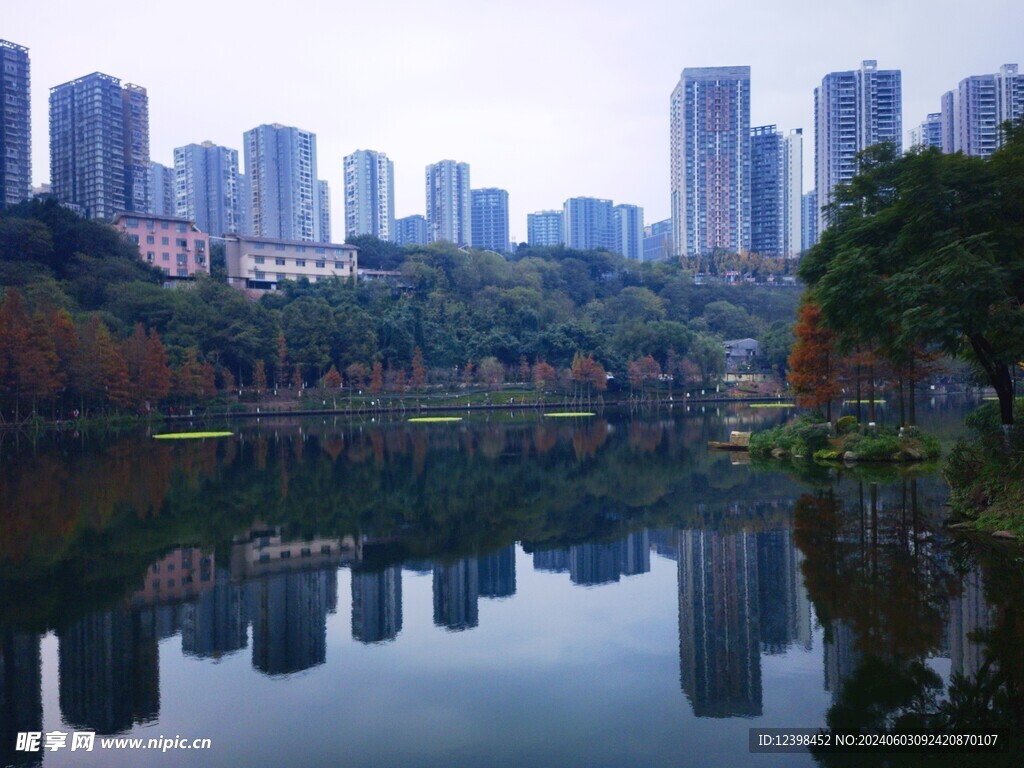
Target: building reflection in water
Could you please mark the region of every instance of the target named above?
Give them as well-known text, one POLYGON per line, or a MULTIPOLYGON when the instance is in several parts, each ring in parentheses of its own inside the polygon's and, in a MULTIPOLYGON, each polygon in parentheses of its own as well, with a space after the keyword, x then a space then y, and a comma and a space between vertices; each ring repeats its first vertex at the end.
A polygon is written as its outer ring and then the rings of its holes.
POLYGON ((248 644, 248 629, 249 618, 245 591, 241 584, 231 581, 229 568, 217 568, 212 588, 201 592, 196 599, 181 606, 180 615, 183 653, 202 658, 220 658, 246 648, 248 644))
POLYGON ((516 592, 515 545, 511 544, 496 553, 477 558, 478 572, 479 593, 481 597, 492 598, 506 598, 514 596, 516 592))
POLYGON ((712 717, 757 716, 762 710, 759 604, 756 535, 745 532, 723 534, 709 530, 685 530, 678 533, 679 634, 680 638, 680 682, 696 716, 712 717))
POLYGON ((15 752, 17 733, 22 732, 42 732, 41 663, 40 636, 34 633, 0 630, 0 766, 41 766, 41 753, 15 752))
POLYGON ((542 572, 559 573, 567 573, 569 570, 569 549, 550 549, 535 551, 532 556, 534 570, 542 572))
POLYGON ((434 624, 452 631, 459 631, 478 626, 478 607, 479 589, 478 570, 475 558, 466 558, 449 565, 435 565, 433 571, 433 618, 434 624))
POLYGON ((351 631, 353 639, 365 643, 376 643, 395 639, 402 628, 402 592, 401 567, 394 566, 375 572, 353 570, 351 581, 351 631))
POLYGON ((978 636, 992 628, 994 623, 994 608, 986 601, 983 578, 979 568, 975 567, 964 578, 960 594, 954 597, 951 602, 947 633, 952 675, 958 675, 973 679, 977 676, 985 660, 985 645, 978 636))
POLYGON ((158 718, 160 704, 158 638, 152 611, 131 611, 125 606, 89 615, 59 632, 59 705, 65 721, 76 728, 104 734, 112 734, 158 718))

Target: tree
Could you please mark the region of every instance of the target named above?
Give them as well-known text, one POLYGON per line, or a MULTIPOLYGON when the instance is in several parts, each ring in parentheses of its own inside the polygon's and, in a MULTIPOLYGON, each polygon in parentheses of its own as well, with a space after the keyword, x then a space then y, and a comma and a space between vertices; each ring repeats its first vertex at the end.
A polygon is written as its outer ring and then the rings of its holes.
POLYGON ((274 373, 274 385, 278 388, 283 388, 284 384, 288 381, 287 370, 287 362, 288 358, 286 340, 285 336, 283 331, 279 331, 277 336, 276 345, 276 357, 274 373))
POLYGON ((338 371, 335 365, 332 364, 330 369, 324 377, 324 383, 327 388, 335 390, 340 389, 343 382, 342 376, 338 371))
POLYGON ((412 362, 412 386, 417 389, 422 389, 426 383, 426 370, 424 366, 423 354, 420 346, 415 346, 412 362))
MULTIPOLYGON (((171 371, 168 363, 166 351, 158 334, 155 329, 150 329, 146 342, 145 358, 139 384, 142 395, 147 402, 156 403, 166 398, 171 391, 171 371)), ((225 379, 225 386, 229 389, 233 388, 233 379, 230 387, 225 379)), ((228 370, 224 369, 227 378, 231 376, 228 370)))
POLYGON ((552 389, 557 381, 557 374, 554 368, 544 360, 540 360, 534 364, 532 378, 534 386, 537 390, 543 393, 552 389))
POLYGON ((714 380, 725 372, 725 352, 722 343, 715 338, 706 334, 697 334, 687 353, 687 358, 696 368, 699 372, 702 385, 707 388, 714 380))
POLYGON ((482 359, 476 371, 477 380, 488 388, 493 389, 502 385, 504 381, 504 366, 493 355, 482 359))
POLYGON ((59 360, 46 318, 40 313, 36 313, 29 324, 20 357, 15 360, 15 371, 18 381, 18 391, 33 401, 33 411, 37 401, 49 402, 62 390, 63 379, 59 371, 59 360))
POLYGON ((255 362, 253 377, 253 385, 256 390, 258 400, 267 389, 267 380, 265 368, 265 363, 261 358, 255 362))
POLYGON ((873 150, 862 157, 862 172, 849 184, 838 187, 831 225, 801 265, 799 273, 822 308, 825 320, 845 344, 855 340, 866 348, 875 348, 897 367, 908 364, 915 349, 934 345, 949 354, 969 359, 981 369, 999 397, 1001 421, 1007 431, 1013 423, 1013 384, 1009 368, 1024 357, 1024 262, 1021 258, 1024 230, 1024 119, 1005 128, 1006 144, 988 159, 928 150, 901 155, 890 147, 873 150))
POLYGON ((365 386, 366 376, 366 370, 362 363, 353 363, 346 368, 345 373, 349 383, 350 388, 355 389, 361 389, 365 386))
POLYGON ((379 394, 383 389, 383 367, 379 360, 373 364, 370 380, 369 391, 374 394, 379 394))
POLYGON ((831 421, 831 406, 839 391, 836 379, 836 355, 834 347, 834 335, 823 323, 821 308, 809 300, 802 305, 794 331, 796 340, 789 358, 789 381, 800 403, 812 408, 825 407, 827 419, 831 421))

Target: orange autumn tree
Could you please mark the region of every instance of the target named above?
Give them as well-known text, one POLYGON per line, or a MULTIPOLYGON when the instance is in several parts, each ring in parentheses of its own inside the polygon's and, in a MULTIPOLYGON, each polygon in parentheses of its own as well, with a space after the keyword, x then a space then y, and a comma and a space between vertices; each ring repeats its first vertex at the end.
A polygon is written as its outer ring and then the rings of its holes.
POLYGON ((825 407, 827 420, 832 421, 832 402, 838 395, 837 368, 838 356, 835 350, 834 335, 824 324, 821 308, 809 300, 801 305, 794 333, 796 339, 788 360, 789 371, 788 378, 800 405, 813 408, 825 407))

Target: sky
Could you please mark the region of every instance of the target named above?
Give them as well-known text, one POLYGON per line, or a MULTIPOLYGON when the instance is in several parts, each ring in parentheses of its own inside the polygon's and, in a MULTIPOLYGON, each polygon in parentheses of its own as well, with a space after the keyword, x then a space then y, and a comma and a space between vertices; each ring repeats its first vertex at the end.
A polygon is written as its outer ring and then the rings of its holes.
POLYGON ((177 0, 172 4, 93 0, 4 0, 0 18, 0 37, 30 48, 32 75, 33 177, 36 184, 49 181, 48 89, 96 70, 148 88, 152 161, 171 165, 173 147, 209 140, 241 151, 243 131, 273 121, 316 132, 319 176, 331 186, 333 240, 343 240, 343 157, 358 148, 385 151, 395 164, 396 217, 425 212, 424 167, 443 158, 470 163, 472 187, 496 186, 509 190, 512 238, 525 241, 527 212, 560 207, 569 196, 595 196, 643 206, 647 224, 669 216, 669 99, 684 67, 751 65, 751 125, 775 124, 782 130, 804 128, 804 190, 813 187, 813 89, 827 72, 856 69, 864 59, 876 59, 880 68, 902 69, 904 134, 938 109, 940 96, 967 75, 991 73, 1004 63, 1024 63, 1024 5, 1018 0, 861 0, 694 2, 690 0, 371 0, 251 0, 240 2, 177 0))

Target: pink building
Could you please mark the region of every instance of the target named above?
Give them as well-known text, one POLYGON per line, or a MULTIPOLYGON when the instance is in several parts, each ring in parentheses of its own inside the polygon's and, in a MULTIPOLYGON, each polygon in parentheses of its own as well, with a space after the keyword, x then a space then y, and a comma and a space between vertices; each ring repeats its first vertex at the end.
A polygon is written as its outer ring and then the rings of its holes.
POLYGON ((123 213, 115 216, 114 225, 126 233, 137 246, 142 260, 159 268, 171 279, 192 279, 197 272, 209 273, 209 236, 199 230, 191 220, 149 214, 123 213))

